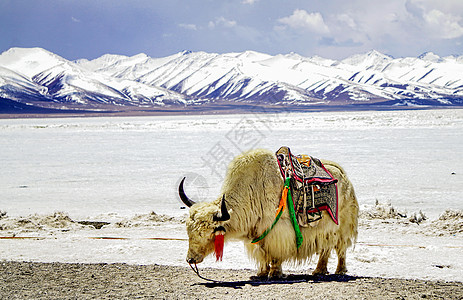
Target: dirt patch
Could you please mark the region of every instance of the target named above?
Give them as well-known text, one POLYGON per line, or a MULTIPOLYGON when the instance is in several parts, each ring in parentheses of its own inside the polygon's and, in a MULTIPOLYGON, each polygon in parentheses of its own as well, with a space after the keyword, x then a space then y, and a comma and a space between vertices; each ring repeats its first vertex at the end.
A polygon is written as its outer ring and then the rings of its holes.
POLYGON ((28 262, 0 262, 0 295, 6 299, 78 299, 87 298, 110 299, 129 299, 140 298, 165 299, 323 299, 463 299, 463 282, 453 282, 397 279, 331 275, 321 276, 313 276, 302 274, 292 274, 283 279, 272 281, 249 280, 250 276, 254 275, 254 271, 242 270, 200 269, 201 275, 219 282, 211 282, 198 278, 190 268, 154 265, 100 264, 33 263, 28 262))

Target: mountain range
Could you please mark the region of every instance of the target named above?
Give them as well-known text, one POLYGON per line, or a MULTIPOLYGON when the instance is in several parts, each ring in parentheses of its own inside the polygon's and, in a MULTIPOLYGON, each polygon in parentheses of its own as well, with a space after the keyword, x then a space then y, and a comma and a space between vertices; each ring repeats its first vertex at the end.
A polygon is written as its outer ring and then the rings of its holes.
POLYGON ((395 106, 402 105, 463 106, 463 56, 440 57, 429 52, 417 57, 394 58, 376 51, 355 55, 342 60, 335 60, 318 57, 304 57, 297 54, 271 55, 251 51, 221 54, 185 51, 164 58, 153 58, 143 54, 128 56, 107 54, 92 60, 83 59, 70 61, 41 48, 12 48, 0 54, 0 109, 20 111, 32 107, 64 111, 69 110, 136 110, 169 108, 184 109, 215 105, 251 105, 297 107, 340 106, 395 106))

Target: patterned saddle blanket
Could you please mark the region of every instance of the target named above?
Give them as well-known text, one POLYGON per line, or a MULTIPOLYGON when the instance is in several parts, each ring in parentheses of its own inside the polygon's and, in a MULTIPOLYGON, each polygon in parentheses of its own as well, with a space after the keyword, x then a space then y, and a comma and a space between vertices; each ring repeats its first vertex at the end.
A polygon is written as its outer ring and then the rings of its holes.
POLYGON ((315 226, 315 222, 321 219, 323 210, 326 210, 336 224, 338 224, 338 204, 337 181, 324 166, 319 159, 306 155, 293 155, 288 147, 282 146, 276 153, 277 159, 283 178, 291 177, 290 184, 290 188, 297 220, 299 225, 304 227, 315 226))

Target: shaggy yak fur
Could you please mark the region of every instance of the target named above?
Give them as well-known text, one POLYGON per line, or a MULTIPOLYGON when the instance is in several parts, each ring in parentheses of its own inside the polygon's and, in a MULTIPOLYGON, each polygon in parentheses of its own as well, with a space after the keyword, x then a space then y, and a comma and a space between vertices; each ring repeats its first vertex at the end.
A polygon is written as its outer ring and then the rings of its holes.
POLYGON ((344 170, 337 163, 321 160, 325 167, 338 181, 338 211, 339 225, 335 224, 329 215, 323 210, 323 217, 315 227, 300 227, 303 237, 303 244, 297 250, 295 234, 287 208, 283 213, 282 217, 266 237, 255 245, 250 242, 264 232, 273 223, 283 188, 284 182, 274 153, 267 150, 251 150, 236 157, 229 165, 220 196, 215 201, 203 203, 197 203, 191 206, 187 226, 189 245, 187 260, 190 264, 202 262, 205 257, 214 252, 214 230, 222 225, 225 230, 225 242, 229 240, 242 240, 250 257, 258 264, 258 277, 279 277, 283 275, 281 266, 283 262, 288 261, 296 264, 305 262, 315 254, 319 255, 318 265, 312 274, 328 274, 327 265, 329 256, 334 249, 338 257, 336 274, 346 274, 346 250, 355 242, 357 235, 357 229, 358 205, 353 187, 344 170), (230 218, 225 221, 217 221, 216 215, 220 214, 223 195, 230 218))

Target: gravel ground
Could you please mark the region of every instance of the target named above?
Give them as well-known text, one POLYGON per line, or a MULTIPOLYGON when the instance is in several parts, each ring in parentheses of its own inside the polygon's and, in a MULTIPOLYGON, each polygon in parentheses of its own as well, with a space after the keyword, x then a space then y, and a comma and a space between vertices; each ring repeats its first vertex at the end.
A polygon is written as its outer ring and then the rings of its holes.
POLYGON ((291 274, 284 279, 272 281, 261 281, 249 279, 255 272, 250 270, 199 269, 202 276, 216 280, 216 282, 200 279, 190 268, 154 265, 95 264, 43 263, 21 262, 0 262, 0 299, 134 299, 138 298, 159 299, 302 299, 463 299, 463 283, 434 281, 397 279, 329 275, 317 277, 303 274, 291 274))

